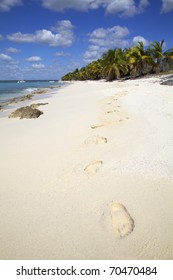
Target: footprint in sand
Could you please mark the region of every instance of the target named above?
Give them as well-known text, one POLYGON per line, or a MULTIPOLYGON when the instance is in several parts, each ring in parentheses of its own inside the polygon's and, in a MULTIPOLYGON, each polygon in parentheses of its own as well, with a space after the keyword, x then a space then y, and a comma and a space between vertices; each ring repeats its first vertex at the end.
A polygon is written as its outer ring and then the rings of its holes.
POLYGON ((134 227, 135 227, 134 222, 124 205, 123 205, 120 203, 111 202, 111 210, 112 226, 116 233, 119 237, 124 237, 128 235, 133 231, 134 227))
POLYGON ((125 117, 125 119, 120 119, 117 121, 122 122, 125 120, 129 120, 129 117, 125 117))
POLYGON ((117 110, 113 109, 114 110, 110 110, 105 113, 110 114, 117 112, 117 110))
POLYGON ((101 124, 96 125, 98 124, 94 124, 89 126, 93 129, 96 129, 104 126, 105 125, 101 124))
POLYGON ((99 160, 95 160, 93 161, 84 168, 84 172, 85 170, 86 174, 91 175, 93 175, 98 172, 100 168, 103 163, 103 162, 99 160))
POLYGON ((89 145, 92 144, 103 144, 107 143, 107 138, 106 137, 96 136, 92 136, 94 137, 90 137, 85 140, 85 144, 89 145))

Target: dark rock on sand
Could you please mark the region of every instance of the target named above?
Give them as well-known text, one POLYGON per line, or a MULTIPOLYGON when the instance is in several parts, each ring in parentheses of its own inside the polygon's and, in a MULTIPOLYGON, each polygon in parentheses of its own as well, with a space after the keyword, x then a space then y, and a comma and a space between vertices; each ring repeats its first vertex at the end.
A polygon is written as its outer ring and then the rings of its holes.
POLYGON ((38 118, 42 113, 43 115, 43 112, 37 109, 35 109, 30 106, 25 106, 27 107, 22 107, 16 110, 9 115, 9 118, 15 118, 19 117, 20 119, 27 118, 38 118))
POLYGON ((173 86, 173 79, 169 79, 165 81, 160 84, 163 85, 173 86))
POLYGON ((38 108, 37 107, 49 104, 50 103, 39 103, 35 104, 31 104, 30 107, 34 109, 38 108))
POLYGON ((9 104, 12 103, 16 103, 28 100, 29 100, 34 96, 31 94, 29 94, 21 97, 17 97, 10 100, 9 104))
POLYGON ((167 85, 172 86, 173 84, 173 75, 170 75, 166 77, 163 77, 160 83, 162 85, 167 85))
POLYGON ((0 105, 0 111, 4 109, 6 105, 7 107, 8 103, 9 102, 1 102, 0 105))
POLYGON ((34 91, 33 94, 43 94, 48 93, 49 89, 50 88, 46 88, 42 89, 39 89, 34 91))

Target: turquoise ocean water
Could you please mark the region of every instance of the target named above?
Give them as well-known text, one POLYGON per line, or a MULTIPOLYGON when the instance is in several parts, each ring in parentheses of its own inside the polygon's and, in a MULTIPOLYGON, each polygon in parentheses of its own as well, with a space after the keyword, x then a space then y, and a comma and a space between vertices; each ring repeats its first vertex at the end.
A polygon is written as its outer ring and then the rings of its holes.
POLYGON ((54 81, 27 81, 23 82, 13 81, 0 81, 0 102, 5 102, 10 101, 10 99, 26 95, 32 93, 32 91, 42 88, 55 87, 63 85, 63 83, 62 82, 54 81))

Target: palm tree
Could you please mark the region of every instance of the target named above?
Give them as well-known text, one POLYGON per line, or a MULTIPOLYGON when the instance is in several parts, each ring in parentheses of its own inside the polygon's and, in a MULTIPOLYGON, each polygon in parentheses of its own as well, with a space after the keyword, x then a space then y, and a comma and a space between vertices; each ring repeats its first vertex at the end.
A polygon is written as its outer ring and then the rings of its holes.
POLYGON ((101 78, 101 75, 103 68, 100 62, 100 60, 96 60, 98 61, 94 61, 87 65, 89 66, 86 67, 87 71, 87 75, 88 79, 95 80, 97 80, 101 78))
POLYGON ((73 73, 70 72, 68 73, 61 78, 62 81, 71 81, 73 78, 73 73))
POLYGON ((103 73, 103 77, 104 77, 109 81, 111 81, 115 79, 119 79, 123 73, 123 75, 126 75, 128 71, 127 59, 125 53, 121 48, 113 50, 107 50, 109 51, 104 54, 103 53, 102 59, 103 73))
POLYGON ((130 48, 130 49, 127 50, 126 55, 128 59, 130 72, 131 76, 135 76, 134 77, 146 74, 152 69, 151 65, 152 63, 152 59, 147 50, 145 50, 143 42, 138 42, 138 45, 130 48))
POLYGON ((159 73, 161 70, 161 62, 166 58, 170 59, 173 58, 173 48, 166 50, 168 51, 163 52, 164 42, 164 40, 163 40, 160 42, 155 41, 150 45, 149 52, 153 59, 153 72, 155 73, 159 73))
POLYGON ((87 72, 86 67, 82 67, 79 72, 79 80, 83 80, 81 81, 86 80, 87 80, 87 72))
POLYGON ((115 55, 115 62, 118 66, 119 70, 119 75, 118 79, 119 78, 123 75, 123 76, 127 74, 128 72, 128 62, 126 54, 126 50, 124 50, 120 48, 118 48, 117 50, 116 48, 115 55))
POLYGON ((72 72, 68 73, 62 77, 62 80, 85 80, 89 79, 93 80, 97 80, 101 78, 105 78, 109 81, 121 78, 123 76, 125 76, 130 73, 130 75, 135 77, 138 76, 154 72, 155 73, 162 71, 165 69, 170 70, 173 66, 173 48, 163 51, 164 41, 163 39, 161 42, 154 41, 147 50, 145 48, 143 42, 138 42, 138 45, 125 50, 118 48, 113 50, 111 49, 102 55, 101 59, 92 62, 86 66, 78 70, 78 68, 72 72))

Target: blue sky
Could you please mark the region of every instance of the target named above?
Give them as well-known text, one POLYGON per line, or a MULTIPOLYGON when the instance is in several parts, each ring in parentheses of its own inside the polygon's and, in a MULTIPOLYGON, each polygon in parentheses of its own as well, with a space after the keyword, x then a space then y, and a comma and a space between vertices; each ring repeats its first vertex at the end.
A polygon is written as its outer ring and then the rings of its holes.
POLYGON ((165 39, 165 49, 173 47, 173 34, 172 30, 173 22, 173 0, 69 0, 0 0, 0 80, 7 79, 58 79, 64 74, 75 69, 77 67, 82 67, 91 61, 99 58, 107 49, 119 47, 125 48, 133 45, 141 39, 146 46, 152 41, 165 39))

